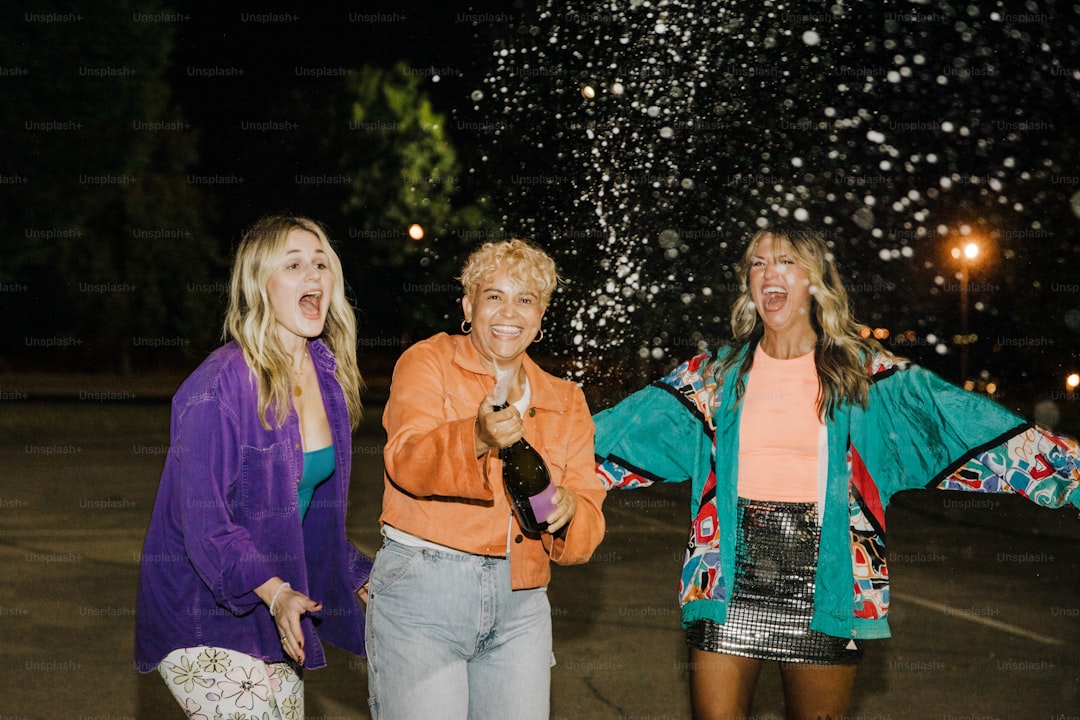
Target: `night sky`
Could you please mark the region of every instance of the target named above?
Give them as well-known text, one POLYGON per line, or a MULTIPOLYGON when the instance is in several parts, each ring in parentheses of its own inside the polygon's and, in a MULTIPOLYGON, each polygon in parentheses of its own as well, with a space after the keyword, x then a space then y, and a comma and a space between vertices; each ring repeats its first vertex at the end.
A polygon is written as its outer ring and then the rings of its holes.
MULTIPOLYGON (((893 347, 956 379, 957 267, 946 252, 964 226, 988 241, 970 301, 971 329, 992 342, 973 350, 975 369, 1048 388, 1073 366, 1080 343, 1080 259, 1076 208, 1080 69, 1077 8, 1069 2, 996 2, 985 7, 942 0, 886 8, 829 4, 642 2, 429 3, 414 1, 389 3, 331 2, 309 7, 181 3, 140 16, 141 7, 46 10, 8 5, 0 45, 0 89, 13 101, 4 114, 2 239, 12 250, 0 270, 15 327, 0 355, 7 364, 65 367, 73 356, 26 349, 29 336, 76 337, 93 366, 116 368, 111 349, 144 334, 172 334, 193 340, 179 362, 191 365, 215 338, 221 298, 176 289, 220 286, 226 259, 244 227, 266 212, 283 209, 315 214, 347 242, 356 217, 339 216, 331 193, 303 192, 295 178, 338 173, 311 113, 340 94, 341 79, 366 65, 388 68, 402 61, 441 115, 460 164, 455 206, 486 199, 484 232, 524 234, 549 248, 573 282, 556 300, 550 353, 602 362, 613 357, 662 365, 726 335, 726 309, 736 284, 729 272, 739 240, 764 216, 792 219, 833 234, 860 319, 912 341, 893 347), (159 65, 184 129, 175 136, 195 149, 165 170, 181 181, 171 189, 88 187, 74 178, 123 176, 133 153, 121 131, 138 115, 111 80, 80 77, 83 67, 159 65), (130 239, 149 219, 157 226, 190 228, 206 250, 130 239), (26 124, 107 114, 81 132, 43 132, 26 124), (171 32, 171 51, 163 62, 149 40, 171 32), (105 333, 85 329, 106 316, 105 333), (237 180, 206 185, 204 177, 237 180)), ((441 238, 432 233, 425 248, 384 272, 374 249, 351 241, 349 264, 363 331, 378 341, 408 321, 418 333, 456 327, 454 266, 468 245, 450 224, 441 238), (400 288, 429 281, 447 291, 420 295, 400 288)))
MULTIPOLYGON (((265 213, 285 210, 308 214, 327 224, 335 241, 345 241, 352 226, 340 213, 339 194, 300 185, 298 178, 341 176, 332 144, 340 138, 348 117, 327 118, 327 108, 341 100, 343 81, 366 66, 389 68, 400 63, 445 121, 443 128, 462 163, 476 149, 476 135, 458 127, 454 112, 480 82, 492 42, 477 39, 505 33, 512 16, 475 5, 331 2, 312 7, 180 3, 166 7, 151 3, 122 2, 108 7, 77 1, 62 9, 15 3, 0 9, 0 91, 11 100, 0 115, 0 194, 6 210, 0 223, 0 240, 9 252, 0 272, 13 327, 0 346, 0 367, 127 369, 142 363, 191 366, 217 343, 228 259, 243 230, 265 213), (133 337, 182 338, 184 351, 131 352, 133 337)), ((441 320, 454 306, 454 291, 402 295, 401 288, 426 281, 416 264, 387 275, 367 260, 378 250, 353 241, 347 266, 363 329, 377 346, 425 312, 441 320), (378 325, 363 309, 382 306, 378 325)), ((400 223, 386 223, 386 233, 405 233, 400 223)), ((393 173, 382 185, 401 184, 401 173, 393 173)), ((442 277, 453 273, 449 266, 438 265, 442 277)))

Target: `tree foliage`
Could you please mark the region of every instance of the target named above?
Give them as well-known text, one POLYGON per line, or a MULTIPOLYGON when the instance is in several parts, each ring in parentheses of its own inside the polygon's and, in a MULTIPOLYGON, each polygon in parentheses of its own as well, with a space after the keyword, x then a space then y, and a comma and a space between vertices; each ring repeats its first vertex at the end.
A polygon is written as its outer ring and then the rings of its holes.
POLYGON ((204 347, 217 332, 203 321, 218 299, 198 286, 218 261, 214 241, 204 231, 202 198, 198 187, 189 183, 185 172, 195 161, 195 135, 174 102, 163 76, 169 61, 172 32, 169 23, 147 20, 168 12, 156 3, 123 1, 104 6, 86 1, 68 3, 63 11, 24 12, 8 8, 6 22, 0 23, 0 65, 12 72, 0 80, 6 92, 2 173, 12 180, 0 221, 5 261, 0 267, 0 280, 10 288, 8 326, 0 351, 2 360, 20 365, 130 368, 134 358, 155 360, 204 347))
POLYGON ((462 196, 462 166, 446 127, 446 117, 435 110, 418 76, 403 62, 389 69, 366 66, 345 77, 341 112, 334 123, 332 135, 337 141, 326 150, 337 158, 336 167, 346 181, 341 198, 342 252, 349 274, 357 280, 357 296, 361 303, 364 331, 374 338, 421 336, 456 326, 458 286, 454 278, 462 260, 477 238, 493 235, 485 201, 462 196))

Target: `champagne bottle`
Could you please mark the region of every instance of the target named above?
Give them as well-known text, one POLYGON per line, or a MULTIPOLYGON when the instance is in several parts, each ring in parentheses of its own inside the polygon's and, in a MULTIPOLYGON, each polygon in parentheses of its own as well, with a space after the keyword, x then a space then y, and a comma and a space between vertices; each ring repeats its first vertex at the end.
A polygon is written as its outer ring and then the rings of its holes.
MULTIPOLYGON (((512 445, 499 449, 499 456, 502 461, 504 485, 514 512, 523 530, 532 534, 538 534, 548 528, 547 518, 556 507, 554 496, 556 489, 544 460, 530 443, 523 437, 512 445)), ((495 410, 501 410, 508 405, 495 406, 495 410)))
MULTIPOLYGON (((538 535, 548 528, 547 518, 556 507, 554 496, 556 490, 545 461, 523 436, 516 442, 498 451, 503 467, 503 480, 511 506, 523 530, 529 535, 538 535)), ((497 383, 494 393, 495 402, 494 410, 499 411, 509 406, 507 395, 512 374, 510 370, 496 368, 497 383)))

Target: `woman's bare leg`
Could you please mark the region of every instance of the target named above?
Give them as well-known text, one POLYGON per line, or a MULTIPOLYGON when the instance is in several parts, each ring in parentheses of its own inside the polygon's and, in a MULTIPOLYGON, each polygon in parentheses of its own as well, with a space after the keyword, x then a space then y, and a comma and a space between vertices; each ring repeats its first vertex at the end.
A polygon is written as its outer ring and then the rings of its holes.
POLYGON ((800 663, 780 663, 780 670, 784 691, 787 720, 839 720, 846 717, 853 690, 857 666, 853 664, 839 664, 831 665, 800 663))
POLYGON ((690 648, 690 680, 693 715, 694 720, 736 720, 750 715, 756 686, 762 664, 759 660, 690 648))

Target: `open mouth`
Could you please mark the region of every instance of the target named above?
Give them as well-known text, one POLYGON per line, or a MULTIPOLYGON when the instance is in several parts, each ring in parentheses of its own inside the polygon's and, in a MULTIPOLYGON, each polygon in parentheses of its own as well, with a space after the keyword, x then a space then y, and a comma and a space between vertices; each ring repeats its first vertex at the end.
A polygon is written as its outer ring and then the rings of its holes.
POLYGON ((307 318, 314 320, 321 317, 321 306, 323 293, 319 290, 313 290, 302 295, 299 303, 302 314, 307 318))
POLYGON ((519 327, 503 325, 492 325, 491 328, 492 333, 497 337, 504 339, 513 339, 519 337, 523 330, 519 327))
POLYGON ((774 312, 783 308, 786 303, 788 296, 786 289, 778 286, 766 286, 763 290, 763 306, 766 311, 774 312))

